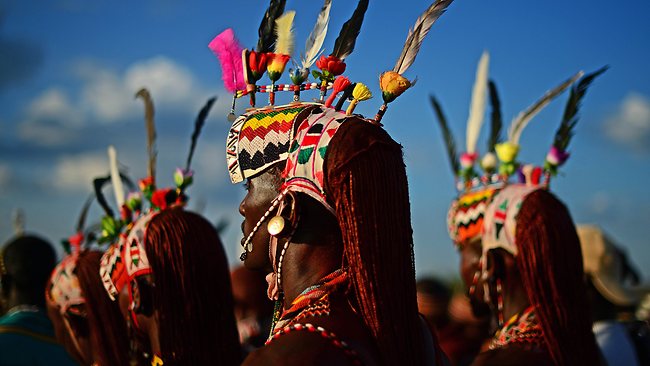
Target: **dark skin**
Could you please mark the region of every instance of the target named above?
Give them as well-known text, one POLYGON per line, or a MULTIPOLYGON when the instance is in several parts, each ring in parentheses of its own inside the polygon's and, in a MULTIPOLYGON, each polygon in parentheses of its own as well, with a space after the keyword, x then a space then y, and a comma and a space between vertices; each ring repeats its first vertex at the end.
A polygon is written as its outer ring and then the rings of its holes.
MULTIPOLYGON (((292 302, 301 292, 341 266, 343 255, 339 228, 336 219, 318 203, 307 196, 290 193, 286 200, 288 211, 298 210, 300 216, 298 227, 286 251, 282 266, 281 277, 286 309, 292 302)), ((249 355, 242 365, 351 365, 351 359, 340 349, 319 334, 303 331, 284 335, 249 355)), ((300 320, 302 324, 310 323, 316 326, 320 326, 346 340, 354 350, 358 352, 366 365, 377 364, 374 343, 370 334, 343 292, 336 292, 331 298, 331 317, 308 317, 300 320)), ((279 169, 272 169, 248 181, 247 194, 240 206, 240 213, 244 216, 243 233, 246 238, 279 192, 279 169)), ((268 253, 270 236, 264 223, 253 238, 253 249, 244 263, 247 268, 268 271, 272 268, 268 253)), ((284 236, 278 239, 277 256, 288 239, 284 236)))
MULTIPOLYGON (((138 327, 136 328, 133 323, 131 312, 129 310, 131 303, 128 291, 128 287, 124 286, 118 297, 119 308, 131 332, 132 339, 135 339, 136 347, 139 351, 139 353, 149 353, 160 354, 160 346, 158 334, 158 323, 155 310, 151 317, 141 314, 136 314, 136 319, 138 323, 138 327)), ((140 293, 136 293, 134 297, 138 297, 140 293)), ((150 276, 146 275, 146 277, 150 280, 150 276)))
POLYGON ((59 306, 49 301, 46 304, 47 315, 52 323, 57 341, 63 345, 66 351, 77 363, 84 365, 88 365, 92 364, 94 359, 96 359, 90 343, 88 328, 86 319, 76 316, 61 314, 59 306))
MULTIPOLYGON (((495 318, 497 293, 494 281, 486 279, 479 273, 476 283, 474 280, 475 273, 480 270, 480 261, 482 253, 482 244, 480 238, 467 242, 461 243, 459 251, 460 255, 460 274, 468 290, 474 283, 474 292, 470 296, 470 303, 476 316, 482 316, 492 311, 495 318), (484 298, 485 281, 492 300, 492 304, 486 304, 484 298)), ((521 282, 514 256, 500 249, 487 252, 487 270, 488 278, 494 278, 497 274, 502 278, 503 314, 504 321, 524 311, 530 304, 525 290, 521 282)), ((485 351, 478 355, 471 365, 491 365, 553 365, 547 352, 539 348, 515 344, 498 349, 485 351)))

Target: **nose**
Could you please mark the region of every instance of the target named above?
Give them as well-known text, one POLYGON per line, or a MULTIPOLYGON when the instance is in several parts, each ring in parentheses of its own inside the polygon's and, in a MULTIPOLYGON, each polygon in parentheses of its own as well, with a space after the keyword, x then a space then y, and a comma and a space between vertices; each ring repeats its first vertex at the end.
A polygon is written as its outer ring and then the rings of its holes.
POLYGON ((245 217, 245 202, 246 198, 244 198, 241 202, 239 206, 239 213, 243 216, 245 217))

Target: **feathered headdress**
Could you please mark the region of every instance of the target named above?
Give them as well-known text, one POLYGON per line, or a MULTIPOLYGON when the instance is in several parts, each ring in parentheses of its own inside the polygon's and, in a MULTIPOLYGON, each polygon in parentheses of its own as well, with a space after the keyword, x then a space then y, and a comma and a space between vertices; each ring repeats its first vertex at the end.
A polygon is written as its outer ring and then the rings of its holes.
POLYGON ((244 90, 246 87, 244 76, 242 54, 243 48, 236 38, 232 29, 228 28, 213 39, 208 46, 213 51, 220 61, 222 69, 222 76, 225 88, 228 92, 233 93, 233 99, 230 112, 227 119, 232 122, 235 118, 235 114, 236 94, 238 90, 244 90))
POLYGON ((410 29, 404 46, 400 55, 392 71, 387 71, 381 74, 380 79, 380 86, 384 102, 374 120, 379 124, 387 108, 387 104, 394 100, 410 87, 415 84, 415 80, 411 81, 401 75, 413 64, 424 39, 437 19, 442 15, 453 0, 437 0, 426 9, 417 19, 412 29, 410 29))
POLYGON ((544 168, 551 175, 556 175, 559 167, 568 159, 569 155, 567 149, 573 135, 573 131, 577 123, 579 118, 578 114, 581 101, 593 81, 608 69, 607 65, 598 70, 585 76, 576 83, 571 89, 569 98, 567 102, 561 123, 555 135, 554 141, 552 146, 546 157, 544 168))

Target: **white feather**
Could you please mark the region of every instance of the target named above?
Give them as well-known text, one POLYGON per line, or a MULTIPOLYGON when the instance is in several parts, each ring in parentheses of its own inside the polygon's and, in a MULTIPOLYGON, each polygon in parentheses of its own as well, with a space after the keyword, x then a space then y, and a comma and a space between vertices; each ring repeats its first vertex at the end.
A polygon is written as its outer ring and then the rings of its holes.
POLYGON ((520 137, 522 132, 530 121, 536 115, 556 97, 560 95, 565 90, 577 80, 583 76, 584 72, 581 71, 576 74, 555 88, 548 91, 536 102, 525 110, 519 113, 513 120, 508 131, 508 139, 510 143, 518 145, 520 137))
POLYGON ((306 42, 304 55, 301 58, 302 69, 306 69, 312 66, 322 52, 321 48, 324 42, 327 33, 330 15, 331 5, 331 0, 326 0, 319 14, 315 25, 306 42))
POLYGON ((477 142, 484 119, 487 97, 488 76, 489 56, 488 52, 484 51, 479 61, 476 73, 476 77, 472 92, 472 96, 467 124, 466 137, 466 153, 475 153, 477 142))
POLYGON ((121 208, 124 203, 124 192, 121 178, 119 173, 116 152, 115 148, 110 144, 108 148, 108 152, 110 171, 111 181, 118 209, 121 208))

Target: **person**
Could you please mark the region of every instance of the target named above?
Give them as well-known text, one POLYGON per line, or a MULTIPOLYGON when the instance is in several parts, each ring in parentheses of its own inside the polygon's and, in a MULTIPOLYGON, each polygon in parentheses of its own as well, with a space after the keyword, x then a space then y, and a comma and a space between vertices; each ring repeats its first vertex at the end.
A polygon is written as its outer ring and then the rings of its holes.
POLYGON ((0 273, 1 297, 8 310, 0 319, 0 365, 75 365, 74 361, 69 357, 64 349, 56 340, 54 336, 54 329, 45 312, 45 300, 43 293, 49 275, 56 263, 56 255, 51 245, 41 237, 34 235, 29 234, 16 236, 7 242, 0 252, 0 273))
POLYGON ((232 294, 225 251, 213 226, 200 215, 177 208, 170 208, 146 215, 137 221, 129 234, 125 256, 127 268, 137 268, 136 272, 130 272, 129 296, 132 300, 126 317, 131 319, 136 332, 147 339, 154 359, 167 365, 182 365, 215 363, 227 365, 237 365, 241 356, 233 310, 232 294))
POLYGON ((638 274, 628 261, 625 254, 599 227, 592 225, 581 225, 577 228, 582 250, 588 295, 591 305, 593 325, 593 330, 600 349, 608 365, 640 365, 650 363, 650 329, 647 323, 628 319, 621 319, 619 315, 623 309, 634 309, 639 303, 641 299, 641 290, 638 286, 640 278, 638 274))
POLYGON ((489 315, 480 318, 475 316, 468 297, 464 294, 457 293, 453 296, 450 303, 449 311, 452 327, 457 329, 457 333, 452 333, 449 337, 439 336, 441 346, 450 359, 451 363, 461 366, 466 366, 471 364, 476 356, 481 350, 482 346, 491 338, 491 319, 489 315))
POLYGON ((579 240, 570 214, 565 205, 544 187, 528 184, 511 184, 497 194, 487 210, 484 224, 482 264, 484 264, 482 282, 499 321, 499 329, 490 342, 489 350, 479 353, 473 365, 501 365, 506 364, 551 365, 601 364, 600 355, 591 328, 592 324, 583 276, 582 258, 579 240))
POLYGON ((264 345, 264 343, 270 331, 273 312, 273 304, 266 295, 267 284, 264 274, 246 269, 244 266, 239 266, 231 271, 231 282, 232 282, 235 316, 239 333, 239 337, 244 353, 247 354, 264 345))
POLYGON ((126 331, 121 320, 119 309, 116 304, 111 304, 103 293, 103 287, 99 274, 99 263, 102 255, 101 251, 84 249, 79 251, 75 249, 72 253, 64 258, 53 270, 46 293, 46 302, 48 315, 54 326, 56 337, 63 344, 67 352, 81 365, 95 365, 128 364, 128 357, 126 331))
POLYGON ((210 99, 200 112, 196 122, 189 154, 185 168, 178 168, 174 176, 175 188, 158 188, 155 175, 155 159, 153 123, 153 104, 147 89, 142 89, 136 94, 144 99, 149 140, 149 175, 140 181, 140 188, 150 204, 146 210, 141 207, 135 210, 126 201, 120 206, 121 218, 114 227, 119 227, 108 240, 122 246, 120 256, 112 258, 123 263, 123 268, 110 268, 112 260, 107 260, 108 268, 102 268, 103 277, 113 282, 106 284, 107 294, 114 296, 120 305, 125 322, 132 331, 131 340, 137 343, 138 359, 146 359, 153 365, 205 365, 209 364, 236 365, 242 360, 233 308, 233 299, 227 260, 223 246, 213 225, 200 215, 184 210, 188 198, 185 192, 194 179, 190 165, 199 132, 215 99, 210 99), (126 277, 121 274, 124 269, 126 277))

